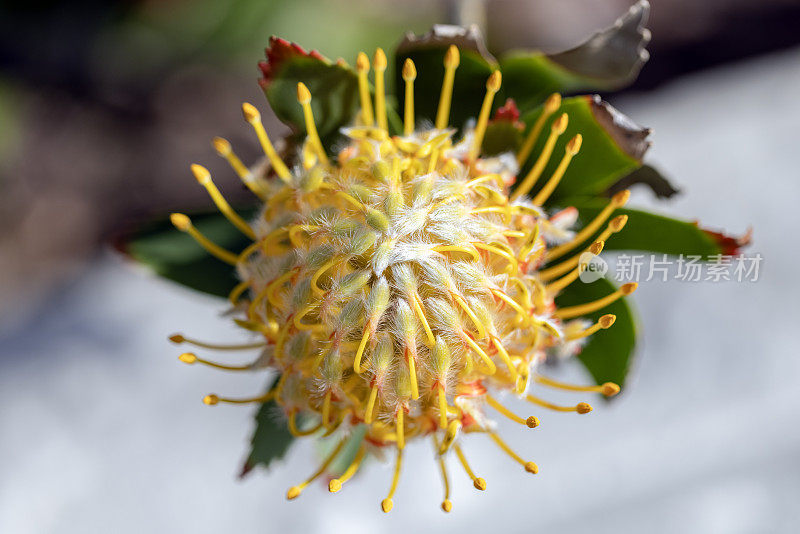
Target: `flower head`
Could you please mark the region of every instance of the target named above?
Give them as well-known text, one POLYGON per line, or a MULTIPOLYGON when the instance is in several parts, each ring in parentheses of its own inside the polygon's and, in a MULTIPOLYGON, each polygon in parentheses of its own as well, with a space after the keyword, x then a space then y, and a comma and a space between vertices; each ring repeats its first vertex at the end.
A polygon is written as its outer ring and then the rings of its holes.
MULTIPOLYGON (((614 195, 596 217, 577 232, 570 230, 577 217, 570 209, 549 215, 542 206, 556 188, 573 158, 580 157, 582 135, 571 137, 561 154, 553 150, 569 121, 558 94, 551 95, 518 153, 482 158, 482 146, 493 102, 502 82, 499 70, 489 75, 481 111, 460 137, 448 125, 455 72, 459 65, 459 50, 452 45, 445 56, 442 91, 435 95, 414 95, 415 65, 409 58, 402 67, 405 92, 402 135, 390 135, 384 86, 385 55, 379 48, 371 63, 363 52, 357 62, 360 113, 356 123, 342 131, 348 141, 334 154, 327 154, 317 130, 308 87, 297 84, 297 101, 303 112, 307 134, 295 161, 282 161, 264 128, 257 108, 243 104, 244 119, 253 127, 271 169, 268 179, 244 166, 225 139, 214 139, 214 146, 263 204, 255 220, 245 221, 226 203, 206 169, 194 164, 191 171, 229 221, 253 242, 240 255, 222 249, 197 230, 187 216, 173 213, 172 222, 218 258, 234 265, 242 282, 229 294, 241 326, 259 335, 261 342, 227 348, 262 348, 254 363, 239 367, 215 363, 185 352, 180 360, 231 370, 273 370, 280 374, 276 385, 268 393, 250 398, 205 396, 206 404, 274 401, 281 408, 295 436, 339 435, 343 439, 309 479, 288 490, 287 497, 293 500, 332 463, 352 429, 363 428, 366 436, 350 465, 328 485, 336 493, 357 471, 365 455, 395 449, 395 474, 381 508, 388 513, 400 475, 405 445, 426 439, 435 443, 445 487, 442 509, 450 511, 448 475, 441 457, 454 453, 477 489, 486 489, 486 482, 475 474, 460 443, 464 434, 484 434, 525 471, 536 475, 539 466, 510 448, 497 432, 493 417, 506 417, 528 431, 540 425, 538 416, 516 413, 500 401, 502 395, 518 396, 539 408, 584 414, 592 410, 586 402, 561 407, 530 393, 532 385, 615 396, 618 385, 578 386, 561 383, 540 374, 536 368, 548 354, 572 354, 585 338, 614 325, 614 315, 603 315, 597 323, 581 318, 636 290, 633 283, 598 300, 559 309, 554 300, 587 266, 579 259, 582 252, 600 253, 605 242, 627 223, 625 216, 610 216, 629 199, 627 190, 614 195), (435 125, 415 125, 414 98, 439 98, 435 125), (518 176, 520 163, 531 157, 534 163, 524 175, 518 176), (550 176, 543 175, 550 159, 560 162, 550 176), (374 99, 367 79, 371 65, 374 72, 374 99), (546 141, 538 153, 532 153, 540 137, 546 141)), ((177 335, 172 340, 215 348, 177 335)))

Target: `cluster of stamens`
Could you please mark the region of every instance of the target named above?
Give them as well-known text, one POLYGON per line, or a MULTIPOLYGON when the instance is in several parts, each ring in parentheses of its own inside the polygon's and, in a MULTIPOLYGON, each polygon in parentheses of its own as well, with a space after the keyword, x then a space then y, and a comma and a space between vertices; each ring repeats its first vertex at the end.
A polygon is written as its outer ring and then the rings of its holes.
POLYGON ((341 131, 350 142, 330 159, 317 135, 308 88, 298 83, 297 96, 304 113, 307 138, 291 168, 279 158, 252 104, 242 107, 262 146, 271 171, 258 173, 245 166, 224 139, 214 139, 214 147, 264 205, 255 221, 244 221, 225 201, 205 168, 194 164, 191 171, 229 221, 253 242, 238 255, 223 249, 199 232, 184 214, 172 214, 172 222, 215 256, 237 268, 241 282, 230 294, 230 302, 241 314, 236 323, 259 336, 256 343, 227 346, 210 344, 175 334, 171 340, 210 349, 261 349, 258 359, 246 365, 222 365, 185 352, 179 359, 188 364, 201 363, 225 370, 272 369, 280 375, 270 392, 246 399, 206 395, 205 404, 276 402, 295 436, 338 436, 341 440, 311 477, 288 491, 287 498, 294 499, 331 464, 354 428, 366 424, 366 438, 349 466, 328 484, 335 493, 357 472, 365 455, 389 447, 397 450, 392 486, 380 507, 388 513, 399 480, 404 447, 410 440, 428 438, 434 443, 446 493, 441 508, 451 511, 445 455, 452 451, 477 489, 484 490, 487 483, 473 472, 459 441, 462 433, 483 433, 530 474, 539 472, 536 463, 523 459, 502 440, 487 413, 488 409, 530 429, 540 425, 537 416, 518 416, 496 398, 503 391, 550 410, 583 413, 591 411, 589 404, 558 406, 528 392, 532 384, 612 396, 620 390, 616 385, 582 386, 561 383, 536 372, 548 351, 579 342, 614 323, 614 315, 604 315, 594 324, 583 319, 636 289, 632 283, 597 301, 558 309, 553 299, 587 268, 579 259, 581 252, 601 253, 604 242, 625 225, 626 217, 610 215, 627 201, 628 191, 615 195, 597 216, 576 233, 562 229, 542 208, 582 146, 580 134, 569 140, 556 170, 530 198, 569 120, 566 114, 557 115, 561 97, 551 96, 515 158, 509 155, 481 159, 481 148, 494 98, 502 83, 499 70, 490 75, 477 121, 456 144, 448 122, 458 50, 452 46, 444 59, 445 75, 434 127, 416 128, 414 113, 414 65, 409 59, 402 70, 405 87, 403 135, 389 135, 384 87, 385 55, 379 48, 374 59, 374 101, 368 78, 371 63, 362 52, 357 62, 361 111, 356 124, 341 131), (550 118, 546 142, 525 176, 514 186, 519 167, 527 160, 550 118))

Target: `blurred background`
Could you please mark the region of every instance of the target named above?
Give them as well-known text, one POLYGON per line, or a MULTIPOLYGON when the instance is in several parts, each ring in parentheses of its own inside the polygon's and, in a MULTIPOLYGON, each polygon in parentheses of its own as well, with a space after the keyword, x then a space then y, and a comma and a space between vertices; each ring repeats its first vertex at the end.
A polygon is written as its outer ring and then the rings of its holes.
MULTIPOLYGON (((530 451, 543 471, 532 480, 478 438, 469 446, 490 489, 480 495, 454 471, 454 509, 448 518, 439 510, 440 488, 429 449, 414 447, 390 518, 377 507, 391 470, 374 463, 341 495, 331 496, 320 486, 306 492, 300 502, 286 503, 283 492, 312 469, 313 454, 308 444, 296 444, 284 463, 239 482, 235 477, 252 429, 252 409, 221 406, 210 410, 198 401, 206 392, 258 391, 264 378, 233 376, 180 366, 166 337, 175 330, 221 340, 237 340, 237 332, 219 319, 221 303, 149 276, 111 252, 106 243, 135 220, 172 210, 207 207, 207 196, 187 171, 192 161, 208 166, 230 199, 246 194, 209 145, 214 134, 230 139, 246 162, 255 160, 257 145, 241 118, 240 103, 246 100, 268 109, 255 78, 267 39, 272 33, 353 63, 357 50, 392 49, 406 31, 421 32, 460 13, 482 24, 493 53, 522 46, 554 51, 574 46, 590 33, 611 23, 630 6, 630 0, 491 0, 481 1, 377 0, 85 0, 0 2, 0 341, 0 533, 57 532, 271 532, 455 530, 491 526, 511 532, 664 532, 731 533, 798 532, 800 523, 800 429, 797 424, 799 361, 794 337, 797 321, 796 237, 800 183, 795 157, 800 110, 800 3, 796 0, 652 0, 650 60, 631 89, 605 97, 638 123, 655 128, 650 156, 682 191, 668 205, 645 191, 634 192, 634 203, 739 234, 752 225, 755 241, 748 251, 765 257, 756 283, 645 282, 635 298, 644 327, 639 359, 625 395, 585 416, 546 414, 535 436, 512 433, 517 448, 530 451)), ((562 376, 584 382, 577 368, 563 368, 562 376)), ((270 132, 282 128, 273 118, 270 132)))

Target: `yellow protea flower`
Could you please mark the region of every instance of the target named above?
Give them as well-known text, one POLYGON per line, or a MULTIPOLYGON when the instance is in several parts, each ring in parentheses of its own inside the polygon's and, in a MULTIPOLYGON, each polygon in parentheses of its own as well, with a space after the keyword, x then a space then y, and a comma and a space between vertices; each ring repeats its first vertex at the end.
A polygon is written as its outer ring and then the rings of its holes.
POLYGON ((175 335, 173 341, 209 348, 262 349, 255 362, 241 367, 219 364, 186 352, 179 359, 227 370, 275 370, 281 375, 276 386, 266 394, 249 398, 206 395, 205 404, 275 401, 284 413, 295 436, 341 436, 341 442, 307 480, 289 489, 286 497, 294 499, 331 464, 352 429, 366 424, 366 436, 355 458, 339 477, 329 481, 329 490, 336 493, 356 473, 365 456, 385 449, 396 449, 394 477, 380 507, 388 513, 400 477, 404 447, 413 441, 431 440, 437 449, 444 485, 443 510, 450 511, 449 482, 443 456, 453 452, 477 489, 486 489, 486 482, 474 473, 460 444, 463 434, 484 434, 528 473, 538 473, 537 464, 511 449, 498 434, 491 416, 500 415, 528 429, 539 426, 537 416, 514 413, 500 402, 504 393, 526 399, 536 407, 565 412, 588 413, 592 408, 584 402, 562 407, 529 393, 531 384, 610 396, 619 392, 618 385, 582 386, 560 383, 537 372, 546 352, 578 342, 613 324, 616 317, 606 314, 594 325, 581 318, 636 290, 632 283, 599 300, 565 308, 556 307, 553 297, 578 278, 587 265, 579 259, 582 252, 600 253, 605 241, 625 225, 626 216, 610 217, 629 197, 627 190, 612 197, 598 216, 577 233, 569 232, 559 220, 570 214, 548 214, 541 208, 582 146, 580 134, 570 139, 563 154, 552 153, 557 139, 564 133, 569 117, 559 113, 560 95, 551 95, 517 156, 481 157, 481 147, 494 97, 502 85, 499 70, 488 77, 484 101, 476 122, 457 140, 448 120, 459 51, 452 45, 445 57, 442 93, 423 97, 440 99, 435 124, 420 128, 414 122, 415 65, 408 59, 402 69, 405 90, 403 136, 389 135, 383 77, 387 59, 380 48, 371 63, 363 52, 357 60, 361 109, 357 122, 343 132, 349 141, 332 157, 327 156, 316 130, 309 90, 300 82, 297 87, 298 105, 302 107, 307 134, 297 162, 281 161, 254 106, 243 104, 244 119, 254 128, 274 177, 266 180, 245 166, 224 139, 215 139, 214 146, 264 204, 256 220, 245 221, 226 203, 206 169, 196 164, 191 169, 223 214, 253 242, 239 255, 224 250, 198 231, 186 215, 172 214, 173 225, 192 236, 213 255, 235 266, 242 282, 229 294, 243 328, 258 333, 262 342, 222 348, 175 335), (535 162, 528 173, 517 180, 519 163, 531 156, 535 162), (561 161, 551 176, 541 175, 552 157, 561 161), (371 66, 375 75, 374 100, 366 78, 371 66), (529 154, 540 136, 547 138, 539 154, 529 154), (585 250, 578 246, 600 230, 600 237, 585 250), (546 118, 556 117, 549 131, 542 131, 546 118), (539 186, 533 199, 527 193, 539 186))

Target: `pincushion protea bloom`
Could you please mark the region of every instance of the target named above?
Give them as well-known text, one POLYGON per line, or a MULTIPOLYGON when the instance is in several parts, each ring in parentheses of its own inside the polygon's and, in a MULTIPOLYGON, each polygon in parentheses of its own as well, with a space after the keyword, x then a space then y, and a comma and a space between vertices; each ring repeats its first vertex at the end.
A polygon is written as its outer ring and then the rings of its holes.
POLYGON ((542 207, 582 148, 581 134, 569 139, 562 154, 553 151, 569 120, 558 94, 552 94, 517 154, 484 157, 481 152, 494 98, 501 86, 500 70, 490 74, 478 119, 459 136, 447 125, 460 50, 450 45, 444 60, 444 81, 439 94, 414 94, 416 68, 409 58, 401 68, 405 89, 402 135, 389 135, 384 78, 387 60, 380 48, 374 55, 374 101, 368 81, 369 59, 362 52, 357 60, 359 113, 356 123, 342 131, 349 140, 330 158, 317 132, 309 89, 302 83, 297 84, 297 102, 303 112, 307 134, 296 161, 283 161, 273 146, 255 106, 243 104, 244 117, 253 128, 273 172, 268 180, 247 169, 224 139, 215 138, 214 146, 263 204, 255 220, 245 221, 225 201, 205 168, 194 164, 191 171, 225 217, 253 242, 238 255, 221 248, 196 229, 188 216, 176 213, 170 219, 178 229, 191 235, 212 255, 235 266, 241 281, 229 295, 242 327, 259 335, 259 343, 224 348, 173 335, 172 341, 222 349, 259 348, 262 353, 249 365, 231 366, 184 353, 179 359, 227 370, 273 370, 280 374, 275 388, 257 397, 205 396, 206 405, 273 401, 282 409, 294 436, 340 436, 339 443, 310 477, 286 492, 293 500, 333 462, 353 429, 362 428, 366 435, 350 464, 328 486, 335 493, 354 476, 366 455, 396 449, 394 474, 381 507, 385 513, 392 509, 406 444, 427 439, 435 444, 444 484, 443 510, 450 511, 449 480, 443 457, 453 453, 477 489, 485 490, 486 482, 475 474, 460 443, 464 434, 483 434, 527 472, 537 474, 538 464, 510 448, 498 433, 492 417, 502 416, 530 430, 540 424, 537 416, 515 413, 501 402, 502 395, 518 396, 539 408, 584 414, 592 410, 586 402, 560 407, 530 392, 532 385, 612 396, 620 390, 613 382, 595 386, 568 385, 542 375, 538 367, 548 353, 562 351, 613 325, 616 317, 608 313, 594 323, 583 318, 637 289, 632 283, 598 300, 557 308, 554 298, 577 279, 587 264, 579 259, 583 252, 600 253, 606 241, 627 224, 626 215, 610 216, 629 199, 627 190, 617 194, 577 233, 569 229, 575 210, 549 213, 542 207), (414 99, 439 99, 434 125, 415 124, 414 99), (550 176, 543 174, 551 158, 559 162, 550 176), (518 169, 530 157, 534 163, 524 175, 518 169), (539 137, 546 140, 537 153, 531 153, 539 137))

